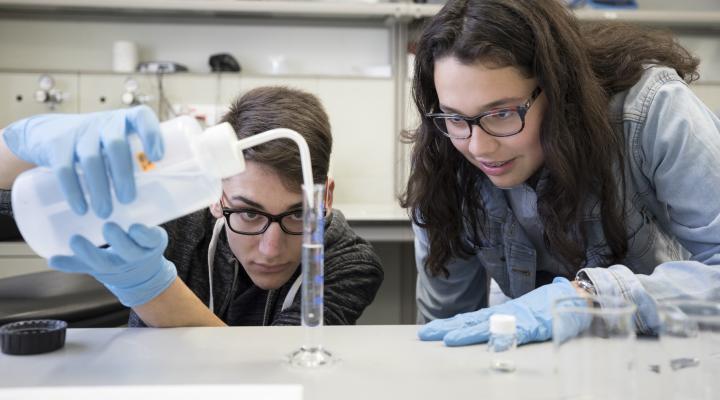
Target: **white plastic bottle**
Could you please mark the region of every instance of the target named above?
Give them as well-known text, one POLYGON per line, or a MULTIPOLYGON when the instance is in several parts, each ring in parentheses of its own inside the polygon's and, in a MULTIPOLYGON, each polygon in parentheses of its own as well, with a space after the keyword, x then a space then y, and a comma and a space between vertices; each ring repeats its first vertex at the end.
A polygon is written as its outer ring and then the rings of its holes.
MULTIPOLYGON (((80 234, 98 246, 106 243, 101 233, 104 222, 113 221, 126 230, 131 224, 140 222, 146 225, 157 225, 209 206, 221 197, 221 179, 244 171, 244 161, 241 150, 237 146, 238 140, 231 126, 225 123, 210 128, 203 132, 196 120, 185 115, 160 124, 165 151, 162 160, 150 164, 144 156, 139 138, 134 134, 129 137, 134 164, 137 198, 129 204, 121 204, 113 197, 113 211, 107 219, 100 219, 90 209, 82 216, 73 212, 62 193, 58 182, 50 169, 38 167, 23 173, 15 180, 12 190, 12 207, 15 220, 24 239, 37 254, 46 258, 56 255, 72 255, 68 242, 72 235, 80 234)), ((84 186, 82 174, 80 183, 84 186)))
POLYGON ((490 330, 490 337, 488 341, 488 351, 490 354, 490 370, 498 372, 513 372, 516 368, 516 349, 517 345, 516 328, 516 319, 514 315, 494 314, 489 318, 490 330))

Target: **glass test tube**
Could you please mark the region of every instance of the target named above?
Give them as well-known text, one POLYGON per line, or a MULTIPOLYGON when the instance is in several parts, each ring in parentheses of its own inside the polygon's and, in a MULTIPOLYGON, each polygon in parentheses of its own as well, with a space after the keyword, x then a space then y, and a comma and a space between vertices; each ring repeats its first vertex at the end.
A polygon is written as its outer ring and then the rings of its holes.
POLYGON ((312 193, 305 193, 304 201, 302 259, 302 299, 301 303, 302 321, 306 334, 305 347, 312 348, 321 347, 320 329, 313 329, 323 326, 324 250, 324 220, 323 216, 324 200, 324 185, 314 185, 312 193), (313 196, 313 207, 308 207, 307 200, 308 195, 313 196))
POLYGON ((302 255, 301 318, 305 339, 302 347, 290 355, 290 363, 295 366, 310 368, 320 367, 332 364, 334 360, 332 354, 323 348, 322 341, 323 311, 324 303, 323 299, 324 279, 324 218, 325 214, 324 199, 324 185, 317 184, 308 189, 303 185, 303 232, 302 255), (312 197, 312 206, 307 202, 312 197))

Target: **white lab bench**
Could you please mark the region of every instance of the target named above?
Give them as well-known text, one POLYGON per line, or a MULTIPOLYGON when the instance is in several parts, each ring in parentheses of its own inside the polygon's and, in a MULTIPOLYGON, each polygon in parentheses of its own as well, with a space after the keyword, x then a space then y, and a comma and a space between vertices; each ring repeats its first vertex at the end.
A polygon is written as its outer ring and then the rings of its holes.
MULTIPOLYGON (((300 384, 303 388, 303 398, 315 400, 334 399, 356 400, 407 399, 419 400, 462 399, 558 399, 558 380, 554 372, 553 344, 549 342, 522 346, 517 349, 518 371, 508 374, 498 374, 488 371, 489 357, 484 344, 450 349, 439 342, 422 342, 416 337, 417 326, 333 326, 324 328, 324 345, 342 360, 327 370, 298 370, 283 364, 284 356, 301 345, 303 337, 302 327, 177 328, 169 329, 129 328, 68 329, 66 347, 53 353, 30 356, 11 356, 0 354, 0 389, 13 387, 86 386, 109 385, 280 384, 300 384)), ((642 339, 638 341, 637 399, 663 399, 663 391, 669 383, 666 375, 650 372, 649 364, 656 361, 660 344, 656 341, 642 339)))

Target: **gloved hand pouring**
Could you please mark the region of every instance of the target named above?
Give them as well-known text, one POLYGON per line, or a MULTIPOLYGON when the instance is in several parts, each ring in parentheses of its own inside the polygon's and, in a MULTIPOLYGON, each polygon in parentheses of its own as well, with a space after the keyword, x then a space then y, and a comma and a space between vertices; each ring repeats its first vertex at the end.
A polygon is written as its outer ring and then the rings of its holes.
MULTIPOLYGON (((101 218, 107 218, 112 213, 112 191, 120 203, 128 204, 137 197, 128 135, 137 134, 149 159, 155 161, 161 159, 164 151, 158 119, 147 105, 133 108, 87 114, 50 114, 34 116, 12 124, 3 131, 3 139, 10 150, 21 160, 50 168, 58 179, 61 189, 74 212, 81 215, 87 212, 88 206, 78 172, 82 172, 92 211, 101 218)), ((103 233, 109 248, 97 248, 84 237, 76 235, 70 240, 74 256, 58 256, 48 259, 51 267, 65 272, 90 274, 107 287, 126 307, 142 304, 153 298, 170 286, 177 274, 175 266, 162 256, 168 241, 166 231, 158 227, 151 228, 138 224, 131 226, 126 232, 114 223, 105 223, 103 233)))

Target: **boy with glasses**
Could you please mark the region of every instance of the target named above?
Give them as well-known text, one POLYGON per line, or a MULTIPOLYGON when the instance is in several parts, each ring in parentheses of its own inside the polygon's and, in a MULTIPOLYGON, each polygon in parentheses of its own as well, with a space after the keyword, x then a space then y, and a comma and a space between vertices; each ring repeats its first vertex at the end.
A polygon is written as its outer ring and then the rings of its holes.
MULTIPOLYGON (((125 232, 114 224, 107 224, 104 232, 110 248, 98 249, 82 238, 74 238, 71 245, 76 254, 50 258, 51 267, 65 271, 89 273, 112 290, 124 304, 131 307, 130 326, 299 325, 300 321, 300 267, 302 235, 302 177, 298 149, 290 140, 274 140, 244 151, 247 169, 242 173, 223 180, 223 196, 209 208, 153 228, 137 224, 125 232)), ((325 304, 324 315, 326 324, 354 324, 373 299, 384 277, 381 265, 371 246, 352 231, 340 211, 332 209, 333 180, 327 176, 332 140, 328 118, 317 98, 307 93, 280 87, 266 87, 250 91, 235 102, 224 118, 241 138, 279 127, 293 129, 302 135, 309 145, 315 183, 324 183, 326 188, 325 247, 325 304)), ((48 158, 38 155, 46 145, 42 139, 38 149, 28 151, 18 144, 32 142, 37 134, 25 126, 20 130, 13 123, 3 135, 11 154, 0 148, 0 162, 10 171, 23 169, 19 158, 38 165, 48 158)), ((110 112, 122 114, 126 122, 121 128, 139 133, 148 154, 153 155, 157 148, 154 136, 157 122, 149 111, 131 109, 110 112)), ((0 212, 9 213, 9 191, 0 191, 0 212)), ((7 188, 14 177, 10 172, 0 174, 0 187, 7 188)), ((132 197, 122 193, 123 186, 113 182, 118 199, 132 197)), ((102 204, 91 196, 91 205, 102 204)), ((80 127, 73 125, 73 132, 82 131, 80 127)))

